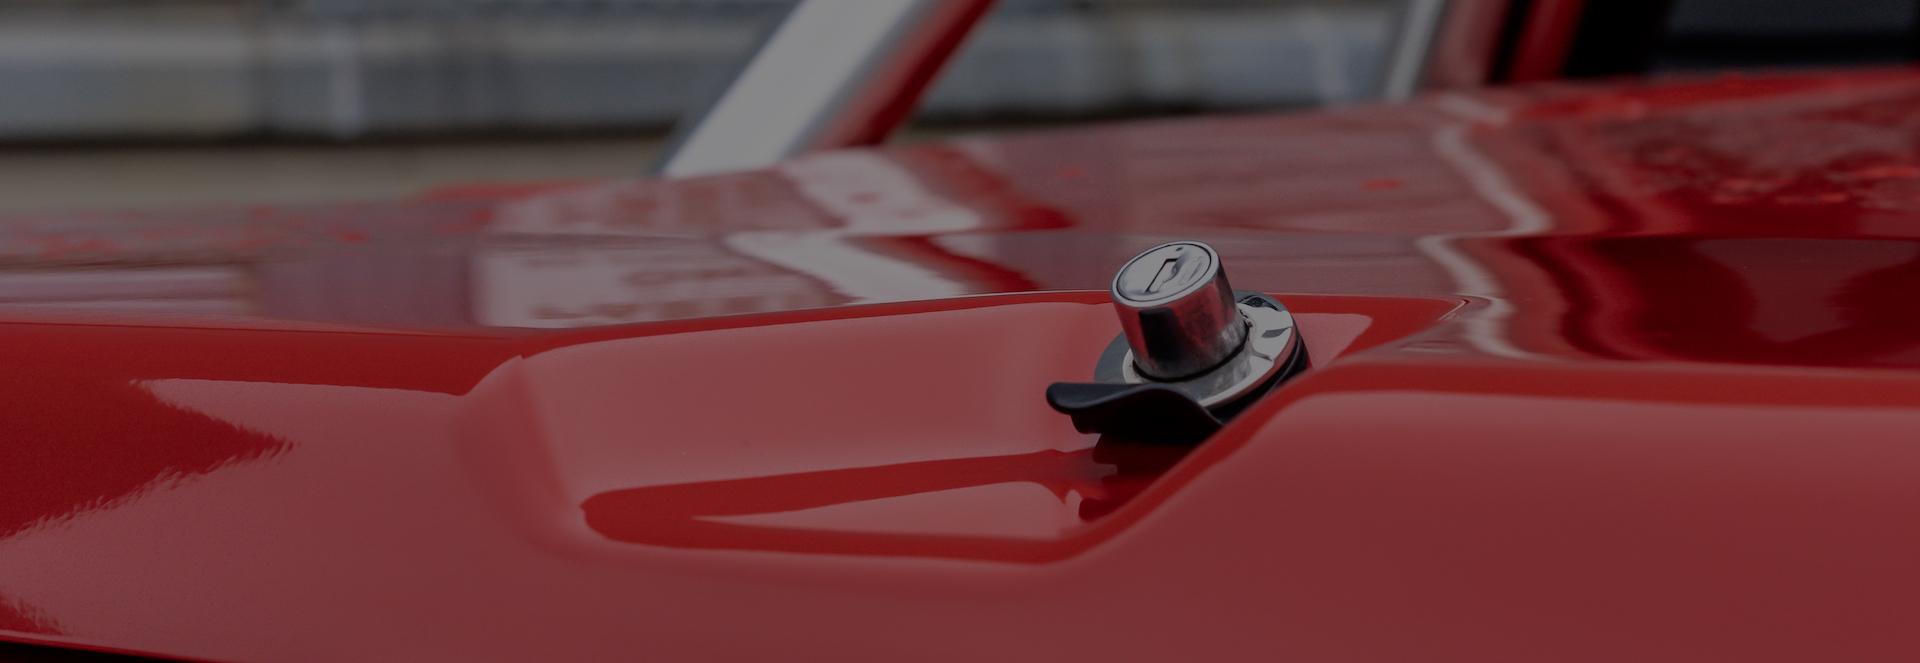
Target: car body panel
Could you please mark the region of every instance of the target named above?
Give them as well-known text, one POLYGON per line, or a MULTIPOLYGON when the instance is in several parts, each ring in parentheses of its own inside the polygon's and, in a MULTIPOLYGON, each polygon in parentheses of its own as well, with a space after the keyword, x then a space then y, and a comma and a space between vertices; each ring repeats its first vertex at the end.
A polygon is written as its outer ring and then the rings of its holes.
POLYGON ((1920 146, 1913 141, 1920 73, 1877 71, 1522 88, 1316 113, 1153 122, 808 155, 765 171, 691 179, 461 188, 408 201, 295 208, 80 214, 0 220, 1 299, 0 526, 0 638, 208 659, 773 657, 807 650, 854 658, 1235 658, 1520 660, 1910 658, 1920 641, 1903 616, 1920 586, 1919 378, 1920 146), (1177 237, 1216 246, 1237 287, 1271 292, 1295 311, 1314 365, 1194 450, 1093 439, 1044 406, 1045 384, 1083 378, 1118 325, 1102 302, 1110 271, 1137 250, 1177 237))

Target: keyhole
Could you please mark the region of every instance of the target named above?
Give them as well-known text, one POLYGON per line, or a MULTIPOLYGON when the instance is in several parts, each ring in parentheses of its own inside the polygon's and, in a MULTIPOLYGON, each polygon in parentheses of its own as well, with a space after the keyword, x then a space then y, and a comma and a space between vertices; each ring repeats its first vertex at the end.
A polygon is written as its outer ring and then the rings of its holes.
POLYGON ((1158 294, 1161 286, 1178 275, 1178 263, 1181 259, 1177 257, 1171 257, 1164 260, 1145 290, 1146 294, 1158 294))

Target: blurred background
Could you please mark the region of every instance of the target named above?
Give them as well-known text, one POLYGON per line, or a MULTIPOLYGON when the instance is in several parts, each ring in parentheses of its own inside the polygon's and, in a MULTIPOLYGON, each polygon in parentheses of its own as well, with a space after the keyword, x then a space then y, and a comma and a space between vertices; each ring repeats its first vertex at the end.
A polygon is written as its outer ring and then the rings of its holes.
MULTIPOLYGON (((332 201, 404 196, 447 184, 645 175, 676 123, 710 102, 794 0, 12 0, 0 5, 0 212, 332 201)), ((1397 27, 1414 0, 1001 0, 937 80, 914 122, 896 140, 1119 118, 1308 107, 1380 98, 1397 27)), ((1657 40, 1643 69, 1654 71, 1910 60, 1915 48, 1916 2, 1906 0, 1618 0, 1657 8, 1665 16, 1661 34, 1620 34, 1617 41, 1657 40)))
MULTIPOLYGON (((795 4, 792 0, 8 0, 0 3, 0 216, 14 241, 0 250, 0 304, 209 313, 264 313, 285 318, 384 324, 572 326, 873 300, 868 294, 833 291, 760 254, 709 239, 611 234, 579 245, 550 241, 560 223, 649 195, 641 182, 495 204, 446 196, 431 204, 358 206, 353 201, 406 198, 445 187, 647 177, 673 136, 709 105, 795 4), (276 251, 274 233, 306 232, 308 221, 351 250, 276 251), (484 237, 450 243, 431 233, 476 219, 489 223, 484 237), (273 216, 298 206, 301 226, 273 216)), ((1409 95, 1422 58, 1447 89, 1543 79, 1912 61, 1920 40, 1919 0, 1150 0, 1000 0, 933 83, 915 118, 892 140, 909 143, 980 131, 1019 131, 1135 118, 1313 108, 1409 95), (1527 73, 1514 65, 1534 25, 1561 14, 1579 19, 1552 71, 1527 73), (1481 36, 1457 40, 1486 47, 1464 60, 1410 38, 1445 30, 1481 36)), ((1054 260, 1090 273, 1107 268, 1102 251, 1077 249, 1054 260)), ((686 188, 688 199, 723 206, 733 200, 686 188)))
MULTIPOLYGON (((788 0, 12 0, 0 7, 0 212, 173 206, 216 203, 292 203, 403 196, 446 184, 645 175, 675 123, 708 103, 794 2, 788 0)), ((1393 0, 1001 0, 941 75, 902 139, 1100 119, 1320 105, 1376 97, 1400 2, 1393 0)))

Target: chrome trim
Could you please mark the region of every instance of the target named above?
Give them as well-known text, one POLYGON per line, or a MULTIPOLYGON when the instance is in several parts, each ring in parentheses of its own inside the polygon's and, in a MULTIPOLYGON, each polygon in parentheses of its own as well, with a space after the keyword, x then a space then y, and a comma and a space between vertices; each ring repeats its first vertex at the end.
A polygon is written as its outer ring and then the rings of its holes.
POLYGON ((1382 97, 1388 101, 1404 101, 1411 98, 1421 87, 1430 53, 1447 8, 1448 0, 1406 0, 1396 32, 1381 90, 1382 97))
POLYGON ((658 173, 668 177, 701 175, 762 167, 818 146, 819 140, 869 83, 878 69, 889 64, 898 49, 919 32, 945 0, 807 0, 793 9, 712 107, 662 163, 658 173))

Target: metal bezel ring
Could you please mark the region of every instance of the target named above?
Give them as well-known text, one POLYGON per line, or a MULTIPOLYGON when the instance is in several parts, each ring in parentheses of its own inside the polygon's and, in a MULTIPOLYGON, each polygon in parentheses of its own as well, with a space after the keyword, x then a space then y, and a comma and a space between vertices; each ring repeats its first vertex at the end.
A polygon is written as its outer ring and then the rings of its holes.
POLYGON ((1156 381, 1141 376, 1135 368, 1132 353, 1124 335, 1115 339, 1102 354, 1095 371, 1095 379, 1100 382, 1133 384, 1154 383, 1176 390, 1209 409, 1224 407, 1260 390, 1292 363, 1293 355, 1299 352, 1298 335, 1293 317, 1285 307, 1266 295, 1242 292, 1235 303, 1248 327, 1246 339, 1238 350, 1221 364, 1195 376, 1175 381, 1156 381))

